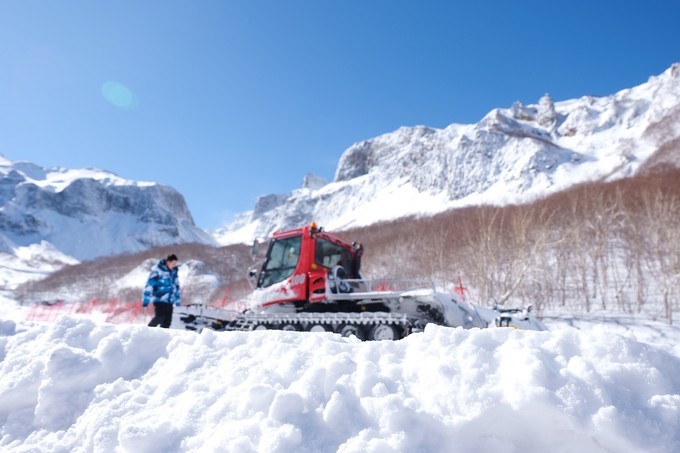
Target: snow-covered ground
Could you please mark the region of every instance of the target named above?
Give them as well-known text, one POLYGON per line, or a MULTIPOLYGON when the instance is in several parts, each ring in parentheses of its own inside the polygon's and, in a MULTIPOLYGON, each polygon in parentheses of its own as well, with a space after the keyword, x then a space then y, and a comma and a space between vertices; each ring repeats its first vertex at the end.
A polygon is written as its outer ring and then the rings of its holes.
POLYGON ((430 326, 423 332, 395 342, 361 342, 332 334, 285 332, 195 332, 149 328, 144 325, 108 324, 67 315, 50 324, 22 322, 23 310, 3 299, 0 303, 0 451, 153 452, 196 451, 277 452, 678 452, 680 443, 680 328, 630 317, 548 318, 549 331, 539 332, 505 329, 467 330, 430 326))

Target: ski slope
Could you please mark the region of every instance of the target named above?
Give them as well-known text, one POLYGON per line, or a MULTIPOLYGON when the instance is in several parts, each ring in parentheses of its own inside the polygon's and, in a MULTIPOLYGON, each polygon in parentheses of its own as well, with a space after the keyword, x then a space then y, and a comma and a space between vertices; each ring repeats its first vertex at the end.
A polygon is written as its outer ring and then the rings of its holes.
POLYGON ((548 322, 550 331, 541 332, 506 329, 465 330, 434 326, 397 342, 361 342, 331 334, 272 331, 256 332, 194 332, 102 323, 88 319, 65 316, 51 324, 28 323, 19 319, 20 309, 0 311, 0 450, 7 452, 39 451, 110 452, 412 452, 680 452, 680 329, 647 321, 636 336, 636 322, 548 322))

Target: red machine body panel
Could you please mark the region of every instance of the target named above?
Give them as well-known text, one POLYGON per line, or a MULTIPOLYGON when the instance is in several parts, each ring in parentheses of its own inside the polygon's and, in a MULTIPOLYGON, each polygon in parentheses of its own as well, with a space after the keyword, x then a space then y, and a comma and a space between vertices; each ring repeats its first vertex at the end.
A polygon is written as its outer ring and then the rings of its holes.
POLYGON ((357 273, 360 266, 359 259, 352 245, 335 234, 327 233, 313 224, 301 228, 274 233, 268 247, 266 258, 258 279, 258 303, 262 306, 272 306, 278 304, 293 302, 325 302, 326 277, 334 266, 341 266, 350 274, 357 273))

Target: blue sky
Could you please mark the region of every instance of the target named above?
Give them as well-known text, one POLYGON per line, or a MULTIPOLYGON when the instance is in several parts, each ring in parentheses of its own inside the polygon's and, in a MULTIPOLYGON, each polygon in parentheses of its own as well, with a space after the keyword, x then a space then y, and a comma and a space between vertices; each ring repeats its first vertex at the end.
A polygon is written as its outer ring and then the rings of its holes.
POLYGON ((306 173, 313 172, 332 181, 341 153, 352 144, 408 125, 446 126, 452 123, 475 123, 495 107, 509 107, 515 100, 533 104, 546 92, 557 101, 588 95, 605 95, 642 83, 680 59, 680 1, 663 1, 437 1, 337 0, 61 1, 9 0, 0 2, 0 154, 14 161, 27 160, 43 166, 100 167, 126 178, 170 184, 184 195, 198 226, 215 229, 238 213, 252 209, 258 195, 289 192, 299 186, 306 173))

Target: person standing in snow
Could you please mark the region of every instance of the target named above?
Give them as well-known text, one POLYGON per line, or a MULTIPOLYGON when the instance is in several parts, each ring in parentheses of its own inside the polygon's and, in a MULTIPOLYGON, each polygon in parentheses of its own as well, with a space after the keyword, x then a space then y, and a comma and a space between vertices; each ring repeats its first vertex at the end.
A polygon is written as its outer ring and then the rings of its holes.
POLYGON ((143 291, 143 298, 142 303, 143 307, 147 307, 151 301, 154 306, 155 314, 147 326, 154 327, 159 325, 163 328, 169 328, 172 321, 173 308, 173 304, 179 307, 181 304, 181 297, 178 276, 178 257, 174 254, 170 254, 166 258, 161 260, 153 267, 143 291))

